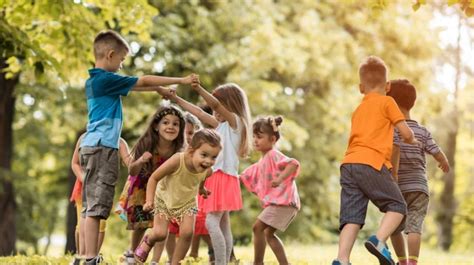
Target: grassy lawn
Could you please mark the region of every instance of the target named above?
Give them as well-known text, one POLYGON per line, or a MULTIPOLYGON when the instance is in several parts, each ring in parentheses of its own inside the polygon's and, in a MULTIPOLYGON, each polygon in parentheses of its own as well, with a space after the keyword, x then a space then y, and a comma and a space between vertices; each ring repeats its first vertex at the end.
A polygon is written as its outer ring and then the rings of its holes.
MULTIPOLYGON (((292 264, 313 265, 325 265, 330 264, 337 252, 337 245, 289 245, 287 248, 287 253, 292 264)), ((436 250, 422 249, 419 265, 474 265, 474 253, 446 253, 436 250)), ((73 259, 70 256, 62 257, 26 256, 16 256, 14 257, 0 258, 0 264, 58 264, 67 265, 73 259)), ((377 265, 378 263, 375 257, 371 256, 362 245, 355 245, 352 256, 352 264, 357 265, 361 264, 366 265, 377 265)), ((235 248, 237 258, 240 259, 240 264, 251 264, 253 254, 253 250, 251 246, 244 247, 240 246, 235 248)), ((109 264, 119 264, 120 251, 109 249, 104 249, 105 261, 109 264)), ((266 264, 277 264, 272 252, 268 247, 265 259, 266 264)), ((201 258, 194 262, 188 259, 186 264, 207 264, 206 258, 201 258)), ((201 249, 201 257, 206 253, 205 249, 201 249)), ((166 257, 162 257, 162 265, 166 257)))

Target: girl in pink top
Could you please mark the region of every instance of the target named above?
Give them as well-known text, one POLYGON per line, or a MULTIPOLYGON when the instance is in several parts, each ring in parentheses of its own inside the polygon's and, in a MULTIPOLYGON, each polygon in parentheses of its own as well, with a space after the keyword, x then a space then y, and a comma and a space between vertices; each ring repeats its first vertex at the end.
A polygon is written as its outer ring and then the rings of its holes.
POLYGON ((277 259, 279 264, 288 264, 288 262, 282 242, 275 234, 276 230, 285 231, 296 215, 300 207, 300 201, 296 186, 295 179, 299 173, 299 161, 288 157, 275 148, 275 143, 280 139, 279 126, 283 120, 279 115, 278 117, 260 118, 253 125, 253 138, 254 148, 262 153, 262 158, 256 163, 247 168, 241 175, 241 179, 248 190, 258 196, 264 209, 260 214, 253 226, 254 243, 254 264, 258 265, 263 264, 263 260, 267 243, 269 244, 277 259))

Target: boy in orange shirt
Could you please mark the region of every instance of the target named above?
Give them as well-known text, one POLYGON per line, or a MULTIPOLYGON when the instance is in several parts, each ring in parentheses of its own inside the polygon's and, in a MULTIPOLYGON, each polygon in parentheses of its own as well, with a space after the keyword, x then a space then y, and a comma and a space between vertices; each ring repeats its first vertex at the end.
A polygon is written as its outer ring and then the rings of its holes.
POLYGON ((396 127, 405 142, 412 144, 418 144, 413 133, 406 123, 404 117, 394 100, 386 95, 390 88, 390 84, 387 80, 387 68, 382 59, 371 55, 359 66, 360 92, 365 95, 362 101, 353 114, 349 145, 341 166, 341 185, 340 232, 338 256, 333 265, 349 264, 350 254, 358 233, 364 224, 369 200, 375 204, 384 215, 377 233, 369 238, 365 243, 366 248, 379 259, 381 265, 395 265, 385 242, 388 238, 401 224, 407 210, 405 201, 390 171, 394 128, 396 127))

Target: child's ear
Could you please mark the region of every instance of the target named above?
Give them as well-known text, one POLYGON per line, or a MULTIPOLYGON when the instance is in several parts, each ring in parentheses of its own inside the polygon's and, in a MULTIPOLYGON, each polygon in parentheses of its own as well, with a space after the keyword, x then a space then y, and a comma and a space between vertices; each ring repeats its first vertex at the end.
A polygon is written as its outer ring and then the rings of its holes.
POLYGON ((391 88, 391 83, 389 82, 387 82, 385 86, 385 92, 388 93, 390 92, 391 88))
POLYGON ((359 86, 359 90, 361 94, 364 94, 364 88, 363 84, 360 83, 359 86))
POLYGON ((276 136, 274 135, 272 135, 271 138, 272 144, 275 144, 277 140, 276 136))
POLYGON ((106 57, 107 59, 111 59, 115 51, 111 49, 111 50, 108 51, 106 57))

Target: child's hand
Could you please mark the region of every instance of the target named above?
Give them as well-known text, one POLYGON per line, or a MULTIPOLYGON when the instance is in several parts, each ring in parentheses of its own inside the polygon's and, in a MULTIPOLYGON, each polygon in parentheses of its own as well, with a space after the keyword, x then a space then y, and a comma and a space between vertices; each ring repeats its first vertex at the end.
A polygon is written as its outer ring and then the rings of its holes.
POLYGON ((147 152, 144 152, 142 156, 140 158, 140 162, 142 163, 146 163, 152 158, 152 154, 150 152, 146 151, 147 152))
POLYGON ((448 173, 450 169, 449 162, 448 164, 446 160, 445 162, 442 162, 438 164, 438 166, 444 173, 448 173))
POLYGON ((198 83, 198 85, 200 81, 199 80, 199 76, 195 74, 192 74, 187 76, 183 78, 182 77, 181 84, 189 84, 198 83))
POLYGON ((203 187, 199 189, 199 195, 202 195, 204 199, 208 199, 206 198, 212 193, 209 191, 204 187, 203 187))
POLYGON ((154 207, 153 203, 148 202, 145 202, 144 206, 143 204, 143 211, 148 212, 152 211, 154 207))
POLYGON ((177 89, 173 88, 160 87, 162 86, 158 87, 156 91, 165 99, 169 99, 174 95, 176 95, 176 90, 177 89))

